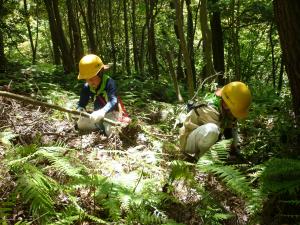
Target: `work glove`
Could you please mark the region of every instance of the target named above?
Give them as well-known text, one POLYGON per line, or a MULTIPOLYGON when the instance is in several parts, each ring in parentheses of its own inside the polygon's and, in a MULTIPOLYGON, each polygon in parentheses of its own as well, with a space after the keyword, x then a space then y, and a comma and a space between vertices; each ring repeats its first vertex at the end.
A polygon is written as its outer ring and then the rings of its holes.
POLYGON ((90 114, 90 118, 94 123, 98 123, 102 120, 104 119, 105 115, 105 111, 101 109, 100 110, 94 111, 94 112, 90 114))

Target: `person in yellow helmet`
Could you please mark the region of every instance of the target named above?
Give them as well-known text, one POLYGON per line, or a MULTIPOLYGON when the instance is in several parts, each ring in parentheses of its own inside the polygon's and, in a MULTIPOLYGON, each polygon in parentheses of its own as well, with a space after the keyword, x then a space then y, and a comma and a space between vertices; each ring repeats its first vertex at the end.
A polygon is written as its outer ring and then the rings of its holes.
POLYGON ((238 139, 236 129, 238 119, 243 119, 247 117, 252 98, 251 93, 247 85, 238 81, 229 83, 214 93, 205 97, 205 101, 200 104, 192 106, 183 123, 183 127, 180 130, 180 135, 179 137, 181 150, 185 153, 192 156, 197 159, 207 152, 212 145, 216 143, 222 133, 227 138, 233 138, 233 143, 232 147, 233 153, 236 153, 238 139))
POLYGON ((127 114, 123 105, 117 95, 117 90, 115 81, 106 74, 105 73, 109 68, 109 66, 103 63, 99 56, 92 54, 88 54, 81 59, 79 63, 79 70, 78 79, 87 81, 83 86, 78 104, 77 111, 85 111, 86 107, 90 100, 92 100, 94 104, 94 111, 90 115, 90 119, 81 118, 77 123, 78 128, 81 130, 86 130, 101 129, 106 135, 110 135, 111 131, 111 127, 108 123, 103 123, 102 121, 104 117, 122 122, 129 122, 129 118, 127 114))

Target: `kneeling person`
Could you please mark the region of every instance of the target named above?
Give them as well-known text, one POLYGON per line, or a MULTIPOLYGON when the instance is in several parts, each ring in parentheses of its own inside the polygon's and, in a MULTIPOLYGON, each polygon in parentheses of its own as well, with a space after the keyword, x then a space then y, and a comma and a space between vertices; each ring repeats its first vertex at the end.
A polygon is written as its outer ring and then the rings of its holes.
POLYGON ((131 121, 127 114, 123 105, 119 100, 120 100, 117 96, 117 90, 115 81, 104 73, 109 69, 109 66, 104 64, 98 55, 90 54, 85 56, 80 60, 79 65, 79 71, 78 80, 85 80, 86 82, 83 87, 81 92, 77 110, 84 111, 89 101, 93 99, 94 107, 94 111, 90 114, 90 118, 88 119, 83 118, 79 120, 77 124, 79 129, 84 130, 102 129, 108 137, 111 133, 111 125, 107 123, 102 121, 105 117, 109 119, 123 122, 128 123, 131 121))
POLYGON ((188 114, 183 124, 183 126, 180 130, 180 135, 179 137, 181 150, 185 153, 191 154, 198 158, 207 152, 212 145, 216 143, 219 138, 220 134, 224 134, 225 138, 234 138, 233 145, 233 149, 236 148, 237 143, 236 120, 247 117, 249 108, 251 103, 251 94, 249 88, 242 82, 235 81, 226 85, 221 89, 218 90, 204 103, 194 107, 192 109, 188 114), (230 134, 228 134, 227 130, 230 130, 230 134))

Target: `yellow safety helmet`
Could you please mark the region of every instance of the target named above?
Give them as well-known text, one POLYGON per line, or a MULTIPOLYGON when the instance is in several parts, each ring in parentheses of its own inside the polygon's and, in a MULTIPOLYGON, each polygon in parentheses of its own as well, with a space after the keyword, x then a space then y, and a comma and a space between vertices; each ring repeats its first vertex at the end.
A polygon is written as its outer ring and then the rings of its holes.
POLYGON ((228 84, 223 87, 221 91, 221 96, 224 101, 230 110, 234 117, 238 118, 236 119, 241 119, 247 117, 248 115, 249 106, 250 106, 252 100, 251 93, 247 85, 241 82, 237 81, 228 84))
POLYGON ((105 66, 100 58, 96 55, 92 54, 88 54, 81 59, 79 63, 79 72, 78 79, 89 79, 97 75, 99 71, 103 69, 105 66))

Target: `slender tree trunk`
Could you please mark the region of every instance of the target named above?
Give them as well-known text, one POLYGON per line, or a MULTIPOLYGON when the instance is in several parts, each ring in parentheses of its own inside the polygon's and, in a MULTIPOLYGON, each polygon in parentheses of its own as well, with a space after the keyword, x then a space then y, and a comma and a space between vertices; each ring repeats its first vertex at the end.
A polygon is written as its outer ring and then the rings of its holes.
POLYGON ((194 30, 193 19, 192 10, 190 4, 191 4, 191 0, 185 0, 187 9, 187 45, 191 63, 193 80, 194 86, 195 89, 196 87, 195 88, 196 81, 196 71, 195 67, 194 50, 194 30))
POLYGON ((134 62, 135 72, 138 73, 139 73, 139 64, 138 57, 139 59, 138 52, 139 52, 138 48, 136 32, 137 31, 136 20, 136 4, 135 0, 132 0, 131 3, 131 11, 132 9, 131 16, 131 21, 132 19, 131 28, 132 36, 133 52, 134 62))
POLYGON ((280 95, 282 88, 283 80, 284 66, 284 62, 283 57, 281 54, 280 67, 279 76, 278 80, 277 93, 279 95, 280 95))
POLYGON ((39 26, 40 22, 39 17, 39 12, 40 8, 39 7, 41 3, 40 4, 40 0, 36 0, 36 12, 35 10, 36 18, 36 27, 35 29, 36 33, 35 42, 34 46, 35 46, 33 54, 33 62, 36 62, 36 56, 38 45, 39 41, 38 43, 39 33, 39 26))
POLYGON ((87 5, 83 5, 86 3, 85 2, 81 0, 77 0, 78 4, 80 13, 81 14, 85 29, 87 38, 88 53, 90 53, 97 54, 97 50, 94 35, 94 29, 92 17, 93 2, 90 0, 88 0, 87 5))
POLYGON ((148 41, 148 45, 149 65, 149 70, 151 75, 155 75, 154 76, 156 80, 158 79, 159 71, 156 53, 155 33, 154 24, 155 24, 154 7, 156 6, 157 2, 156 0, 145 0, 146 10, 146 18, 148 41))
POLYGON ((44 1, 46 8, 48 16, 49 24, 50 28, 51 40, 52 40, 53 54, 54 64, 56 65, 60 65, 61 63, 61 59, 60 55, 61 55, 58 42, 58 38, 56 26, 55 21, 55 19, 52 7, 50 3, 46 0, 44 0, 44 1))
MULTIPOLYGON (((89 26, 89 31, 88 35, 89 37, 90 49, 91 53, 97 54, 97 45, 95 41, 94 30, 95 30, 94 27, 94 12, 96 4, 95 5, 95 0, 88 0, 87 11, 87 19, 89 26)), ((110 3, 110 0, 109 1, 110 3)))
MULTIPOLYGON (((283 56, 284 62, 290 85, 293 103, 294 112, 297 125, 299 129, 300 123, 300 65, 299 61, 300 57, 300 25, 299 21, 300 9, 300 2, 297 0, 288 0, 290 1, 282 0, 274 0, 273 2, 275 18, 278 26, 278 30, 281 46, 283 52, 283 56)), ((298 137, 298 147, 300 142, 300 134, 298 137)))
POLYGON ((130 56, 129 39, 128 24, 127 7, 127 0, 123 0, 123 5, 124 23, 125 41, 125 63, 127 74, 128 75, 132 74, 131 73, 130 66, 130 56))
MULTIPOLYGON (((0 25, 0 73, 4 73, 6 70, 7 60, 5 56, 4 49, 4 41, 2 28, 0 25)), ((4 24, 3 17, 4 5, 4 1, 2 0, 0 0, 0 24, 4 24)))
MULTIPOLYGON (((25 22, 27 29, 29 39, 32 53, 32 64, 35 64, 36 62, 36 47, 34 43, 31 29, 30 22, 30 17, 27 7, 27 0, 23 0, 24 8, 24 12, 25 22)), ((37 25, 38 23, 38 18, 37 20, 37 25)), ((38 3, 37 6, 35 7, 38 7, 38 3)))
POLYGON ((67 9, 69 26, 70 33, 69 31, 70 43, 70 47, 71 45, 70 51, 75 62, 76 65, 80 60, 83 55, 83 46, 82 42, 81 35, 78 18, 77 16, 76 7, 77 1, 75 0, 66 0, 67 9))
MULTIPOLYGON (((57 45, 60 51, 64 69, 65 73, 69 73, 73 71, 74 71, 75 67, 72 59, 70 56, 70 48, 68 43, 65 37, 64 32, 62 28, 62 24, 61 19, 59 13, 58 5, 58 1, 56 0, 51 1, 44 0, 49 19, 52 40, 53 42, 53 46, 57 45)), ((58 50, 54 48, 54 52, 58 50)))
POLYGON ((72 57, 70 57, 71 53, 70 52, 70 47, 68 43, 63 30, 61 18, 59 12, 58 4, 58 0, 52 0, 53 8, 54 13, 55 17, 56 26, 60 49, 65 73, 69 73, 75 70, 75 66, 72 57))
POLYGON ((145 33, 147 26, 147 24, 145 24, 142 29, 141 36, 140 46, 139 51, 140 49, 139 54, 139 69, 141 77, 145 76, 144 75, 144 58, 145 46, 144 48, 145 44, 145 33))
POLYGON ((175 0, 176 18, 177 25, 178 29, 178 35, 180 40, 180 44, 179 42, 182 51, 186 68, 187 80, 187 85, 188 89, 189 97, 192 97, 194 94, 194 86, 192 72, 192 67, 189 54, 186 43, 184 35, 183 26, 183 0, 175 0))
POLYGON ((116 72, 116 65, 117 63, 116 56, 115 39, 114 41, 115 36, 114 33, 113 20, 113 16, 112 5, 111 0, 108 1, 109 8, 108 13, 109 11, 109 25, 110 37, 111 47, 111 51, 113 62, 113 74, 117 73, 116 72))
POLYGON ((275 60, 274 45, 273 39, 272 37, 273 23, 271 23, 269 33, 269 38, 271 50, 272 67, 272 81, 273 87, 275 90, 276 86, 276 64, 275 60))
MULTIPOLYGON (((183 80, 185 78, 182 65, 182 53, 180 44, 178 46, 177 58, 177 65, 176 67, 177 79, 183 80)), ((179 44, 180 42, 180 39, 178 29, 177 21, 176 16, 175 0, 171 0, 170 3, 170 8, 175 11, 175 13, 173 13, 174 29, 174 31, 178 41, 179 44)))
POLYGON ((230 43, 232 46, 232 51, 233 65, 234 76, 234 80, 241 80, 241 60, 240 55, 239 36, 240 16, 240 0, 232 0, 231 3, 231 14, 232 12, 231 19, 231 39, 232 43, 230 43))
POLYGON ((0 73, 4 73, 6 70, 7 59, 6 59, 4 51, 4 45, 3 34, 0 28, 0 73))
POLYGON ((178 82, 175 70, 173 64, 173 58, 171 53, 168 49, 165 54, 167 62, 169 68, 169 72, 171 76, 174 86, 174 87, 176 94, 176 95, 178 102, 183 102, 183 100, 178 83, 178 82))
POLYGON ((214 68, 216 72, 221 74, 218 77, 218 82, 221 86, 225 85, 226 81, 224 77, 225 67, 224 56, 224 52, 223 33, 221 23, 221 13, 218 5, 217 5, 219 0, 213 0, 213 4, 214 11, 213 11, 210 24, 211 24, 212 38, 213 61, 214 68))
POLYGON ((200 11, 200 21, 202 34, 203 40, 204 55, 205 69, 205 77, 208 77, 215 73, 213 66, 212 59, 212 42, 211 31, 209 30, 208 23, 207 3, 207 0, 201 0, 200 11))

